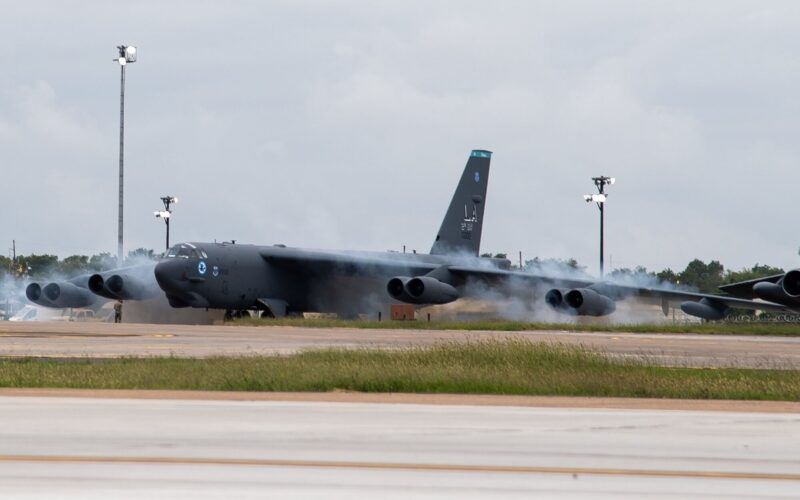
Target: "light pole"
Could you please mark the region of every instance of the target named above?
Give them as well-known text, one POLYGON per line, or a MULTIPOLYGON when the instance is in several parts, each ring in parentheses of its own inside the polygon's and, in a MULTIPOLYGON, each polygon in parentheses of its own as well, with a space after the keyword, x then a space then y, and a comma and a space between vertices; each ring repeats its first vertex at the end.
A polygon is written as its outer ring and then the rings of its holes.
POLYGON ((156 218, 161 218, 165 221, 166 227, 166 250, 169 251, 169 234, 171 214, 172 212, 170 208, 171 204, 178 204, 178 198, 170 196, 165 196, 160 198, 164 204, 165 210, 163 211, 155 211, 154 214, 156 218))
POLYGON ((132 46, 121 45, 117 47, 118 51, 118 57, 113 60, 120 65, 121 70, 120 103, 120 127, 119 150, 119 182, 118 187, 119 191, 118 210, 118 265, 123 266, 123 216, 124 170, 123 166, 124 148, 124 102, 125 80, 125 68, 128 63, 136 62, 137 58, 137 48, 132 46))
POLYGON ((593 177, 592 179, 598 190, 598 194, 592 195, 584 195, 584 200, 588 203, 595 202, 599 209, 600 215, 600 278, 604 278, 604 205, 607 199, 607 195, 605 192, 605 186, 614 184, 616 178, 604 176, 599 177, 593 177))

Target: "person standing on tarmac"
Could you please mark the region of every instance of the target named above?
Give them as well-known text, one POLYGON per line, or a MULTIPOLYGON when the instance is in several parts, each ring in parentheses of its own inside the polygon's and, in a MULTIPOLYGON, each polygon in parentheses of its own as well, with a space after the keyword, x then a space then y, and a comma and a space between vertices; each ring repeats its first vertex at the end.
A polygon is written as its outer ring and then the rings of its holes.
POLYGON ((122 315, 122 302, 123 301, 119 300, 114 304, 114 322, 117 323, 121 323, 122 315))

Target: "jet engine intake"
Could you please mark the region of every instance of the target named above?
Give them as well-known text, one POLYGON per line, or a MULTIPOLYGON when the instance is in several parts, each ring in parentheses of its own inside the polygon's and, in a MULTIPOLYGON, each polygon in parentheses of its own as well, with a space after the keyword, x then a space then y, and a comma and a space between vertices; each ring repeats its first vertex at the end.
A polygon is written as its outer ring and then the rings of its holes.
POLYGON ((51 305, 51 307, 62 308, 78 308, 90 306, 95 302, 96 298, 90 291, 68 282, 53 282, 48 284, 41 290, 44 297, 51 305))
POLYGON ((719 320, 723 319, 728 308, 723 304, 714 301, 707 298, 704 298, 699 301, 690 301, 681 303, 680 309, 687 314, 707 320, 719 320))
POLYGON ((88 288, 95 294, 108 299, 115 300, 120 299, 116 295, 107 290, 105 286, 105 280, 101 274, 95 274, 89 277, 88 284, 88 288))
POLYGON ((603 316, 608 315, 614 312, 616 308, 616 304, 614 300, 589 288, 584 288, 580 289, 573 289, 563 295, 563 300, 567 307, 575 314, 581 316, 603 316))
POLYGON ((153 297, 158 293, 155 285, 149 287, 139 278, 123 273, 108 276, 106 279, 100 274, 93 275, 89 278, 88 285, 90 290, 97 295, 114 300, 141 300, 153 297))
MULTIPOLYGON (((791 270, 785 274, 782 280, 782 286, 787 295, 794 297, 800 298, 800 270, 791 270)), ((754 290, 755 292, 755 285, 754 290)))
POLYGON ((26 296, 29 301, 33 303, 41 306, 50 307, 56 307, 49 302, 43 294, 42 287, 39 283, 30 283, 26 288, 26 296))
POLYGON ((569 290, 554 289, 550 289, 545 295, 545 302, 552 308, 559 311, 564 312, 568 312, 568 307, 564 299, 564 297, 569 290))
POLYGON ((387 291, 391 297, 397 300, 408 303, 413 303, 413 299, 406 293, 405 287, 406 283, 412 278, 404 276, 398 276, 400 277, 395 277, 389 280, 387 284, 387 291))

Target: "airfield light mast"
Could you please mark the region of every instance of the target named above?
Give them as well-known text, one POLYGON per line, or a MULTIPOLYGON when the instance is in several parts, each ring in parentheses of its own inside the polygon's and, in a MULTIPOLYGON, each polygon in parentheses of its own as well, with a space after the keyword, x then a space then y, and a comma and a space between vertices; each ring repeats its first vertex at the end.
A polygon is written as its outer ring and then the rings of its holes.
POLYGON ((124 170, 123 166, 124 148, 124 103, 125 81, 125 68, 128 63, 136 62, 137 58, 137 48, 132 46, 121 45, 117 47, 118 51, 118 57, 112 60, 119 64, 121 69, 120 102, 120 126, 119 149, 119 179, 118 188, 119 192, 118 209, 118 265, 123 266, 123 218, 124 170))
POLYGON ((607 199, 607 195, 605 192, 605 186, 614 184, 616 180, 614 177, 601 176, 597 177, 593 177, 592 179, 598 190, 598 194, 592 195, 584 195, 584 200, 588 203, 595 202, 600 211, 600 261, 600 278, 604 278, 604 205, 607 199))
POLYGON ((171 196, 165 196, 160 198, 164 204, 165 210, 163 211, 155 211, 154 214, 156 218, 161 218, 165 221, 166 227, 166 249, 168 252, 170 246, 169 242, 169 238, 170 222, 172 211, 170 208, 171 204, 178 204, 178 198, 171 196))

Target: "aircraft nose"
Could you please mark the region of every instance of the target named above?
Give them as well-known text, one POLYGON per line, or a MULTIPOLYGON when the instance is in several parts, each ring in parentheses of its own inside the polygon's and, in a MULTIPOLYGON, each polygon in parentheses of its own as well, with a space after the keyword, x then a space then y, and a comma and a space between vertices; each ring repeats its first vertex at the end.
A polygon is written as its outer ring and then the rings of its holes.
POLYGON ((156 265, 154 272, 156 280, 163 291, 171 291, 177 288, 179 283, 183 279, 184 273, 184 263, 176 259, 166 259, 168 260, 163 260, 156 265))

